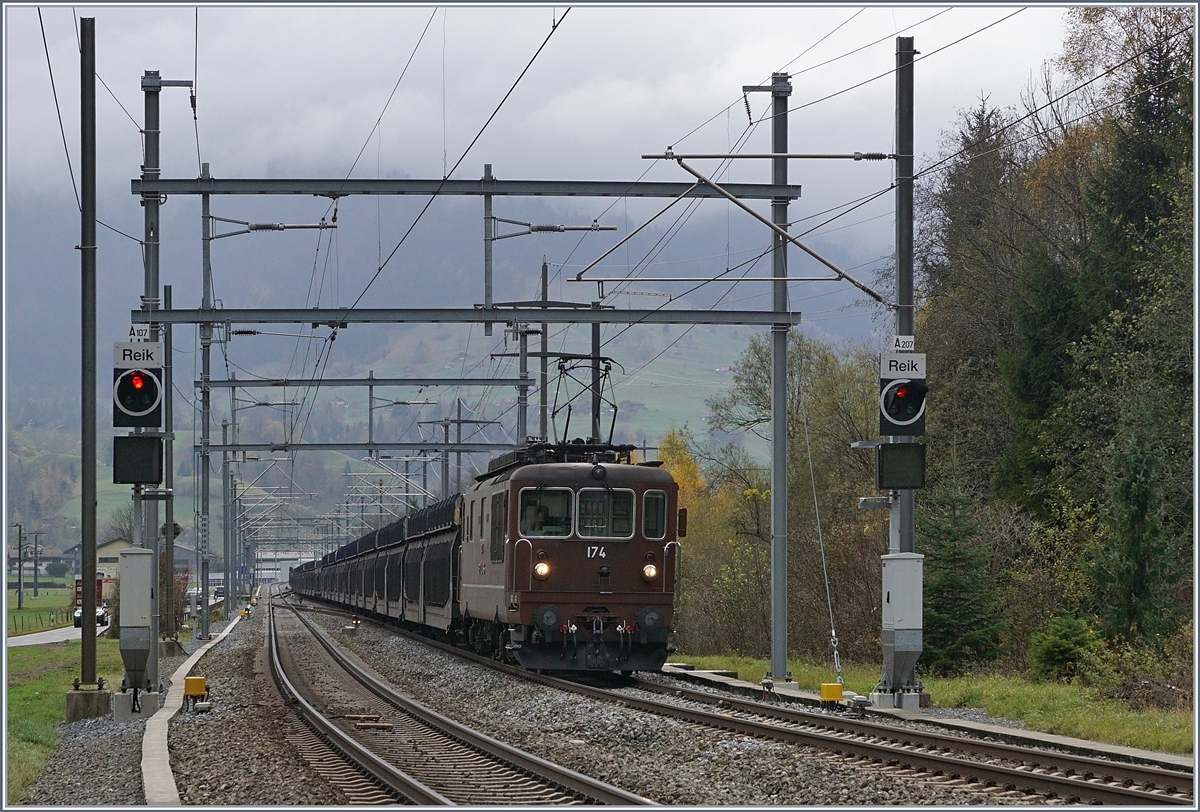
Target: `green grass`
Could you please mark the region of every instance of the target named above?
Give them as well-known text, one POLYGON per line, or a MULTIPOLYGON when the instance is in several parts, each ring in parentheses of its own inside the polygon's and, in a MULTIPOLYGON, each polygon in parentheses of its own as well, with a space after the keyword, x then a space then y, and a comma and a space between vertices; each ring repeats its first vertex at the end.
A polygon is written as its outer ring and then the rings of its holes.
MULTIPOLYGON (((1096 698, 1085 686, 1037 681, 1018 675, 995 673, 951 678, 923 678, 924 687, 930 694, 935 707, 970 707, 984 709, 990 716, 1020 720, 1030 730, 1162 752, 1188 754, 1193 753, 1194 721, 1192 710, 1134 710, 1125 701, 1096 698)), ((675 654, 671 661, 690 663, 701 669, 737 671, 742 680, 757 683, 769 670, 768 660, 739 657, 697 657, 675 654)), ((832 664, 795 659, 789 661, 789 668, 799 688, 818 692, 821 683, 837 681, 832 664)), ((879 665, 843 663, 843 674, 846 687, 864 695, 869 694, 879 679, 879 665)))
MULTIPOLYGON (((16 804, 21 800, 43 767, 60 738, 56 727, 65 721, 67 691, 72 689, 73 680, 81 676, 81 643, 73 642, 9 648, 7 652, 7 805, 16 804)), ((110 687, 119 685, 124 671, 117 640, 98 638, 96 642, 96 676, 104 677, 110 687)))
POLYGON ((8 590, 8 606, 6 622, 7 634, 13 636, 73 625, 74 597, 74 589, 58 587, 50 588, 40 586, 38 598, 34 598, 31 583, 26 583, 24 607, 17 610, 17 597, 16 590, 8 590))

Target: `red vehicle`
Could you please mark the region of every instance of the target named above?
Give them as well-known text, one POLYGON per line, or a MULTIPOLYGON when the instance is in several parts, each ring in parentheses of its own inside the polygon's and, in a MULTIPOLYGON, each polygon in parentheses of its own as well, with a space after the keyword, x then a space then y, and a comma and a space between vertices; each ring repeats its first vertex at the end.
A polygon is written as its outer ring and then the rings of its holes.
POLYGON ((634 447, 576 443, 534 445, 494 460, 472 489, 416 512, 292 571, 291 586, 299 594, 442 633, 457 641, 531 669, 612 671, 655 670, 664 663, 672 642, 674 582, 679 546, 676 537, 686 534, 686 512, 678 510, 678 487, 658 462, 634 464, 629 457, 634 447))

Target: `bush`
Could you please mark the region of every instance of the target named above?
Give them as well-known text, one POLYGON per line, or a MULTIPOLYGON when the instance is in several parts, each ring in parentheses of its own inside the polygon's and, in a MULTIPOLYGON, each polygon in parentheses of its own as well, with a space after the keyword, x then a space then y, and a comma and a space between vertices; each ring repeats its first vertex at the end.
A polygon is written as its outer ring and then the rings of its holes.
POLYGON ((1190 709, 1193 705, 1193 625, 1189 623, 1171 635, 1157 635, 1148 641, 1132 643, 1120 640, 1105 646, 1096 646, 1080 663, 1080 681, 1096 689, 1102 698, 1125 700, 1132 709, 1190 709))
POLYGON ((1070 679, 1076 677, 1084 660, 1097 649, 1097 638, 1085 621, 1073 618, 1055 618, 1050 621, 1047 632, 1032 636, 1030 654, 1037 676, 1055 679, 1070 679))

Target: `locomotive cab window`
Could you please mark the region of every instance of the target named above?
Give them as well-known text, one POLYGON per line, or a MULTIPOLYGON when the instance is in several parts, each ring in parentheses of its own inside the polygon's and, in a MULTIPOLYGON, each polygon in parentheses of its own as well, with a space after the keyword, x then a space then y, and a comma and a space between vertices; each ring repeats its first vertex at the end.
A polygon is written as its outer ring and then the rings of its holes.
POLYGON ((644 495, 643 520, 643 534, 646 539, 663 539, 666 535, 667 498, 665 491, 647 491, 644 495))
POLYGON ((519 531, 522 536, 545 537, 563 537, 571 535, 572 525, 573 492, 569 489, 555 488, 525 488, 520 493, 520 522, 519 531))
POLYGON ((633 491, 590 488, 579 491, 578 530, 580 537, 593 538, 630 538, 633 534, 634 497, 633 491))

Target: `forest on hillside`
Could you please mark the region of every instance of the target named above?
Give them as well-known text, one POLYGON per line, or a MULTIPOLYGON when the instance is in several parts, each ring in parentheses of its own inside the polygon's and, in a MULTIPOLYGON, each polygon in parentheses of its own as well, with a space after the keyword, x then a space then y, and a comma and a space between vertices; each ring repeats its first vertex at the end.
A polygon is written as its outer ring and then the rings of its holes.
MULTIPOLYGON (((1095 681, 1111 695, 1161 704, 1190 703, 1192 678, 1193 514, 1193 8, 1073 8, 1063 48, 1018 109, 995 109, 984 96, 965 108, 916 179, 917 351, 928 354, 927 487, 917 492, 917 552, 925 554, 923 670, 939 674, 991 667, 1095 681)), ((849 445, 878 435, 877 351, 858 344, 827 345, 793 331, 789 346, 789 651, 829 660, 834 633, 842 656, 871 662, 879 657, 880 555, 887 551, 886 511, 858 511, 855 498, 874 493, 874 457, 849 445)), ((739 448, 704 441, 682 426, 661 443, 661 455, 677 478, 692 519, 681 566, 677 625, 689 652, 765 655, 769 647, 770 564, 769 471, 739 448)), ((725 431, 769 432, 769 347, 755 340, 737 364, 732 389, 710 401, 711 425, 725 431)))

